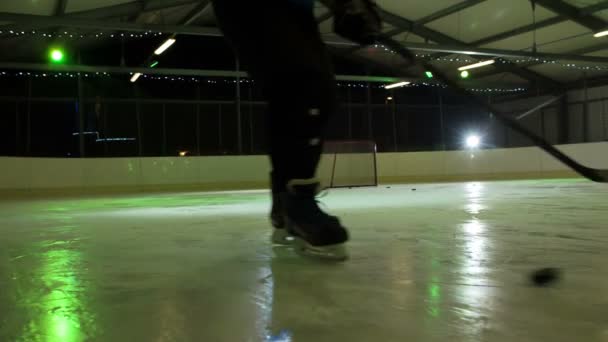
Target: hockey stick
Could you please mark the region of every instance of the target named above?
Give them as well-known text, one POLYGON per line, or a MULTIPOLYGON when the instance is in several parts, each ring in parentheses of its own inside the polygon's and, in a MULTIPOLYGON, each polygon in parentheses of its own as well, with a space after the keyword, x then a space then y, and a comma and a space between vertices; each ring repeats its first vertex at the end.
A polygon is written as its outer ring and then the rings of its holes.
POLYGON ((556 102, 565 96, 565 94, 563 94, 556 97, 550 99, 527 111, 521 114, 516 117, 516 120, 521 120, 526 117, 550 105, 556 102))
POLYGON ((414 65, 419 66, 432 73, 435 78, 461 95, 468 98, 476 104, 482 107, 495 116, 501 123, 531 140, 534 144, 548 153, 581 175, 595 182, 608 183, 608 170, 591 168, 583 165, 568 156, 549 143, 543 138, 530 131, 521 125, 517 120, 512 118, 506 113, 500 110, 477 95, 467 90, 462 86, 446 77, 445 74, 432 65, 423 61, 418 60, 409 50, 393 39, 386 37, 379 37, 378 42, 385 45, 391 49, 414 65))

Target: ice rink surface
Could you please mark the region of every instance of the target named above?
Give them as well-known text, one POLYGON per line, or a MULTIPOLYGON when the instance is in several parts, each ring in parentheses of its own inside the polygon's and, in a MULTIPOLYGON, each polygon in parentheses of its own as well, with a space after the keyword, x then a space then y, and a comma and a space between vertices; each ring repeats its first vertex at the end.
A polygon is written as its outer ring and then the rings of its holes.
POLYGON ((608 186, 580 180, 548 180, 507 182, 431 184, 332 190, 321 200, 329 212, 340 215, 351 231, 350 260, 344 263, 330 263, 302 258, 286 247, 274 247, 269 244, 270 229, 266 219, 270 196, 264 191, 209 193, 191 193, 0 201, 0 341, 349 341, 608 341, 608 186), (549 289, 532 287, 527 278, 532 269, 557 266, 563 270, 563 280, 549 289))

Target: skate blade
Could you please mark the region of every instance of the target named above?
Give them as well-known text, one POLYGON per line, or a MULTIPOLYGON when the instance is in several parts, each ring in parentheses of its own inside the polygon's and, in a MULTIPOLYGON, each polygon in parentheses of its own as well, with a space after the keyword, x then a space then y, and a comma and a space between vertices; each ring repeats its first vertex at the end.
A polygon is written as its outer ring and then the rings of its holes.
POLYGON ((340 244, 324 246, 313 246, 301 238, 295 237, 294 242, 295 251, 299 254, 305 256, 317 258, 326 260, 339 261, 344 261, 348 259, 348 255, 345 244, 340 244))
POLYGON ((287 231, 287 229, 274 229, 271 238, 271 242, 276 245, 283 245, 288 246, 293 244, 294 242, 294 238, 287 231))

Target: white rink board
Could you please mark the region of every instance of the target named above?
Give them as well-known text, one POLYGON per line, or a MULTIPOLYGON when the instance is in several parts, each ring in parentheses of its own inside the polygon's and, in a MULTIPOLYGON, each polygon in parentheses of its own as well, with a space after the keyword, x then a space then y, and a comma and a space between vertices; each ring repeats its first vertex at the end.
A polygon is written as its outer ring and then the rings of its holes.
MULTIPOLYGON (((223 156, 219 157, 187 157, 80 159, 0 157, 0 192, 77 190, 84 192, 101 189, 124 189, 137 190, 182 188, 193 189, 251 189, 267 187, 270 168, 267 156, 223 156)), ((377 170, 380 183, 423 181, 529 178, 540 178, 562 176, 577 176, 565 166, 538 148, 528 147, 524 148, 483 150, 473 153, 465 151, 399 153, 378 153, 377 158, 377 170)), ((373 161, 370 154, 339 155, 337 161, 336 178, 368 183, 373 161)), ((597 168, 608 168, 608 142, 559 146, 560 149, 585 165, 597 168)), ((326 183, 333 167, 333 155, 323 155, 318 175, 326 183)))

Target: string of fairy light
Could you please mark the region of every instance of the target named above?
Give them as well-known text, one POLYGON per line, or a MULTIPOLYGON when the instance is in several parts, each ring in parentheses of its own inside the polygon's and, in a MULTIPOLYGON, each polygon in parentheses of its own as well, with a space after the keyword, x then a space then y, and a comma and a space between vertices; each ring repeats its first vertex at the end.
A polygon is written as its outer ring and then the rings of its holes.
MULTIPOLYGON (((105 32, 101 31, 90 33, 84 33, 80 32, 63 30, 58 32, 52 33, 34 30, 0 29, 0 38, 13 37, 22 37, 26 36, 47 39, 93 39, 124 39, 122 38, 136 39, 153 38, 165 35, 161 32, 149 31, 137 33, 127 32, 105 32)), ((596 65, 582 64, 570 62, 563 62, 556 60, 529 57, 531 58, 503 59, 494 60, 494 64, 507 64, 511 63, 522 64, 536 63, 541 64, 547 64, 575 70, 586 71, 608 71, 608 65, 596 65)), ((423 59, 428 62, 465 63, 475 63, 479 60, 461 56, 441 57, 437 58, 430 54, 425 54, 415 53, 416 57, 423 59)), ((396 54, 396 52, 385 46, 380 44, 370 46, 376 49, 392 54, 396 54)))
POLYGON ((25 37, 47 39, 55 39, 59 38, 64 39, 88 39, 95 38, 99 39, 104 38, 104 39, 111 38, 152 38, 164 35, 162 32, 147 31, 142 33, 120 32, 116 33, 114 32, 110 33, 101 31, 101 32, 86 33, 71 31, 61 31, 53 33, 33 30, 29 31, 26 31, 14 29, 8 29, 0 30, 0 38, 21 37, 25 37))
MULTIPOLYGON (((608 71, 608 65, 593 65, 570 62, 564 62, 551 59, 530 57, 526 58, 521 57, 519 58, 493 59, 493 64, 509 64, 513 63, 518 64, 540 64, 551 65, 574 70, 585 71, 608 71)), ((436 57, 431 54, 424 54, 416 53, 415 56, 428 62, 464 63, 478 63, 479 60, 462 56, 436 57)), ((376 44, 372 46, 375 49, 380 50, 392 54, 396 54, 396 52, 383 45, 376 44)))
MULTIPOLYGON (((75 79, 79 76, 88 79, 98 78, 98 79, 115 77, 124 77, 123 75, 113 74, 106 72, 53 72, 9 71, 1 71, 0 77, 29 77, 33 78, 54 79, 68 78, 75 79)), ((220 86, 221 85, 236 84, 237 80, 233 78, 217 78, 182 76, 169 76, 141 75, 142 80, 173 82, 186 82, 220 86)), ((369 87, 373 89, 385 89, 386 85, 379 83, 353 82, 337 82, 337 86, 341 88, 365 88, 369 87)), ((528 89, 522 87, 500 88, 497 87, 491 88, 468 88, 470 91, 488 93, 506 93, 523 92, 528 89)), ((426 82, 418 82, 408 83, 407 87, 415 88, 428 87, 446 88, 442 84, 426 82)), ((255 80, 244 78, 238 81, 242 84, 255 84, 255 80)))
MULTIPOLYGON (((516 60, 506 61, 499 59, 493 59, 482 61, 458 57, 443 57, 437 58, 430 54, 416 54, 417 57, 430 61, 442 61, 454 63, 473 63, 458 68, 461 78, 465 79, 470 77, 470 70, 499 63, 536 63, 560 65, 570 68, 577 68, 583 70, 608 70, 608 66, 602 66, 578 65, 574 63, 561 63, 557 61, 545 60, 538 58, 527 58, 516 60)), ((141 78, 154 81, 189 82, 214 84, 223 83, 246 83, 253 82, 246 78, 238 81, 234 79, 223 79, 186 76, 152 75, 147 75, 141 72, 131 73, 130 81, 134 83, 141 78)), ((446 87, 440 84, 433 82, 418 81, 414 82, 401 81, 394 84, 382 85, 363 82, 356 83, 350 82, 339 82, 337 87, 360 88, 383 88, 387 90, 404 87, 446 87)), ((14 76, 25 76, 37 78, 42 77, 67 77, 74 78, 80 76, 88 77, 97 76, 111 76, 107 72, 85 73, 43 73, 17 72, 14 76)), ((120 37, 138 38, 159 36, 163 33, 150 31, 139 34, 129 33, 94 33, 95 38, 107 37, 111 38, 120 37)), ((468 87, 469 91, 491 93, 520 92, 528 90, 522 87, 500 87, 472 88, 468 87)), ((61 64, 65 62, 65 53, 59 48, 52 48, 49 52, 50 63, 61 64)), ((159 56, 176 42, 175 35, 172 35, 154 51, 155 56, 159 56)), ((54 34, 58 37, 83 38, 85 35, 64 31, 54 34)), ((29 34, 52 38, 54 36, 45 32, 41 33, 32 30, 29 34)), ((17 31, 9 30, 7 34, 18 36, 28 34, 24 31, 17 31)), ((147 67, 154 68, 160 63, 157 59, 147 63, 147 67)), ((375 45, 374 48, 381 49, 391 53, 396 53, 383 45, 375 45)), ((432 72, 426 70, 425 75, 428 80, 435 78, 432 72)), ((1 72, 0 76, 6 76, 7 72, 1 72)), ((0 35, 5 34, 5 31, 0 30, 0 35)))

